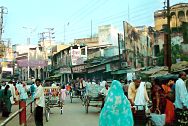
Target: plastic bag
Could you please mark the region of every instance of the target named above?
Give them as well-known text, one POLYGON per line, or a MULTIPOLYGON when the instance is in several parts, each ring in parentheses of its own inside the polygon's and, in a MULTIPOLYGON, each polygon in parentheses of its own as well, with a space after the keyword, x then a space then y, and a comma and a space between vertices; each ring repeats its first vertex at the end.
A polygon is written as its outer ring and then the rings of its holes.
POLYGON ((165 121, 166 115, 165 114, 161 114, 151 113, 150 116, 151 114, 151 119, 155 124, 157 126, 164 126, 165 125, 165 121))

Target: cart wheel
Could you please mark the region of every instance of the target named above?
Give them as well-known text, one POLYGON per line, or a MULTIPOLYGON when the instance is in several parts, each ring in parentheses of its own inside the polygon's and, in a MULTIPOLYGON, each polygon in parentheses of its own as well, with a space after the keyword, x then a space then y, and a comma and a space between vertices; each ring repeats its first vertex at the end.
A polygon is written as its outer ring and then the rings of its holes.
POLYGON ((60 102, 60 104, 61 114, 63 114, 63 102, 60 102))
POLYGON ((50 109, 49 108, 45 108, 45 112, 46 122, 48 122, 50 117, 50 109))
POLYGON ((86 98, 84 97, 83 96, 82 105, 85 106, 86 102, 86 98))
POLYGON ((72 104, 73 92, 70 92, 70 98, 72 104))
POLYGON ((87 114, 88 114, 89 102, 88 98, 87 100, 86 98, 85 105, 85 109, 87 114))

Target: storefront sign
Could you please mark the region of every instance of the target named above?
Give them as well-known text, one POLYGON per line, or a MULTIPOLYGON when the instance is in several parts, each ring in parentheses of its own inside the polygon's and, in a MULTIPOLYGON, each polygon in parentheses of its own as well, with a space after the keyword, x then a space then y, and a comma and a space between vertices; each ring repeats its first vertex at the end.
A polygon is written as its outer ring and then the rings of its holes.
POLYGON ((86 70, 85 65, 78 65, 80 66, 76 66, 72 67, 73 74, 74 73, 81 73, 86 72, 86 70))
POLYGON ((69 67, 63 67, 65 68, 60 68, 60 73, 64 73, 62 74, 67 73, 71 73, 71 68, 69 67))

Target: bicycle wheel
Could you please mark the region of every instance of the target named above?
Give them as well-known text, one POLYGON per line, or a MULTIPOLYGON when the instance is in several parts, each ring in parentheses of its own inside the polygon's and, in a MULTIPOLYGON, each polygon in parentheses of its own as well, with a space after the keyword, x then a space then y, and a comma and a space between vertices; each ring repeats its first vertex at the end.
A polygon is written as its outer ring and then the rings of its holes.
POLYGON ((86 97, 85 105, 85 109, 87 114, 88 114, 89 103, 89 99, 87 98, 86 97))

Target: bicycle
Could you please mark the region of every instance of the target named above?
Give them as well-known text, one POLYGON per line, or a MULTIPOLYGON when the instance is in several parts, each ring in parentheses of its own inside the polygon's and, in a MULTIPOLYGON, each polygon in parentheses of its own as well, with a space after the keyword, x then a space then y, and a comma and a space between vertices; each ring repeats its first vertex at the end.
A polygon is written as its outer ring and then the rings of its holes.
MULTIPOLYGON (((146 113, 146 105, 134 105, 132 108, 135 125, 133 126, 156 126, 155 122, 150 118, 152 118, 150 114, 151 113, 146 113)), ((148 107, 147 105, 148 109, 150 109, 152 105, 148 105, 148 107)))

